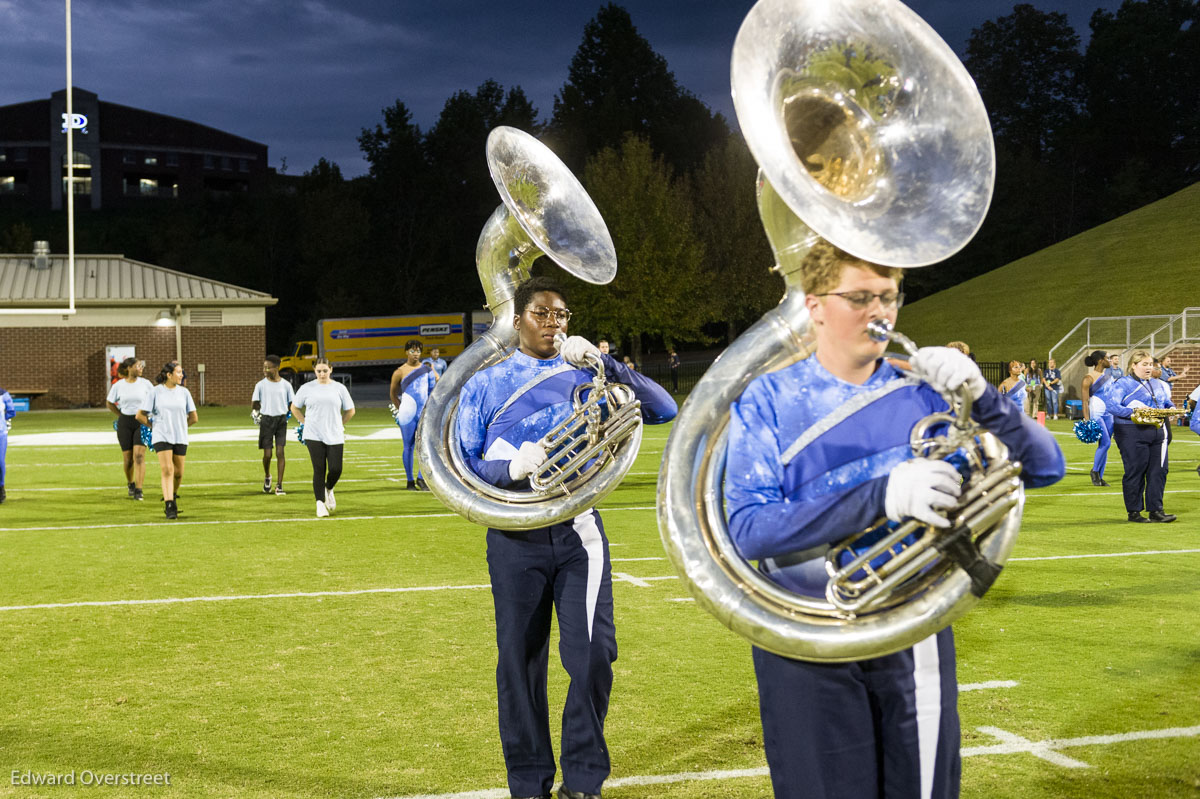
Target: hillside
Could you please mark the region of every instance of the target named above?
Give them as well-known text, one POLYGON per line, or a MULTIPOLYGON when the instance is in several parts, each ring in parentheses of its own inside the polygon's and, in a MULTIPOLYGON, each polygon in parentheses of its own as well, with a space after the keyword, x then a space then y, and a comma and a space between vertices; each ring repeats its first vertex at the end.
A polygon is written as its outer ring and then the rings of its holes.
POLYGON ((897 327, 920 344, 942 344, 955 339, 967 341, 980 361, 1042 358, 1082 317, 1179 313, 1184 307, 1200 305, 1200 182, 1165 198, 1026 257, 904 307, 897 327))

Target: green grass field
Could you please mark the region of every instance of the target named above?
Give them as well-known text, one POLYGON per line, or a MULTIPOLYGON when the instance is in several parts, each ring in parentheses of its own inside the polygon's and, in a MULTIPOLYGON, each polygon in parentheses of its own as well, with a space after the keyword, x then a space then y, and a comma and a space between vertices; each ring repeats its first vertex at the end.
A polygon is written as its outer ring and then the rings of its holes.
MULTIPOLYGON (((189 451, 177 522, 163 520, 156 464, 148 465, 145 503, 126 499, 117 446, 9 446, 7 503, 0 507, 0 796, 315 797, 507 796, 495 716, 494 640, 483 531, 446 512, 432 495, 403 492, 400 441, 350 441, 335 517, 316 520, 305 451, 292 443, 284 497, 262 495, 260 458, 253 442, 194 443, 189 451), (170 773, 170 787, 27 786, 14 778, 71 772, 97 774, 170 773)), ((1181 516, 1175 525, 1133 525, 1123 522, 1119 456, 1111 451, 1108 489, 1092 488, 1087 477, 1093 448, 1074 442, 1066 421, 1051 423, 1071 467, 1064 482, 1029 494, 1020 541, 1004 575, 982 605, 957 625, 960 682, 970 688, 961 695, 965 797, 1037 799, 1200 797, 1200 439, 1182 429, 1173 448, 1166 509, 1181 516)), ((612 547, 619 656, 607 729, 614 770, 606 797, 769 797, 748 645, 695 606, 663 557, 653 510, 658 465, 668 428, 647 428, 641 457, 625 484, 601 506, 612 547)), ((20 414, 12 434, 108 429, 108 414, 84 411, 20 414)), ((248 408, 201 409, 195 433, 249 428, 248 408)), ((361 436, 392 425, 385 410, 363 409, 347 431, 361 436)), ((551 655, 551 702, 561 708, 566 676, 551 655)))

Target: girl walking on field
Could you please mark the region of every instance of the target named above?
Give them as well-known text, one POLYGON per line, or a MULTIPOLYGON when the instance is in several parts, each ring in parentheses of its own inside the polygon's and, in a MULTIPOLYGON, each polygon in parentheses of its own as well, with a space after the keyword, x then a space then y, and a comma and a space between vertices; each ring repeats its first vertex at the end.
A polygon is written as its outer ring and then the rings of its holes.
POLYGON ((144 363, 133 356, 123 360, 117 367, 119 379, 112 383, 106 399, 106 407, 117 416, 116 427, 118 442, 122 452, 124 472, 129 498, 142 501, 146 450, 141 438, 141 425, 137 417, 138 412, 153 386, 150 381, 143 377, 144 363))
POLYGON ((185 459, 188 447, 188 428, 198 420, 196 405, 189 390, 182 385, 183 373, 181 365, 176 362, 170 362, 164 366, 157 379, 158 384, 147 394, 137 414, 138 421, 152 428, 152 446, 158 457, 165 514, 169 520, 179 516, 178 491, 183 476, 185 459))
POLYGON ((333 490, 342 473, 344 444, 344 424, 355 415, 355 406, 344 384, 331 380, 332 371, 329 361, 322 357, 315 360, 314 369, 316 379, 304 384, 296 393, 290 409, 300 425, 304 425, 303 438, 313 466, 313 490, 316 501, 316 517, 326 517, 337 508, 333 490))

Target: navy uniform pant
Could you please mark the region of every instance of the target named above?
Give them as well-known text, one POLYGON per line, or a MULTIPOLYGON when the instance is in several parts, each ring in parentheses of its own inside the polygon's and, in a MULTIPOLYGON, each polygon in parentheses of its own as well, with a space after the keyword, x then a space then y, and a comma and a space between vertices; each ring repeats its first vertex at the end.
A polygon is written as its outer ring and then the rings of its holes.
POLYGON ((590 511, 570 521, 537 530, 516 532, 488 529, 487 554, 495 611, 498 653, 497 678, 500 734, 511 794, 518 797, 549 795, 557 773, 550 731, 546 683, 552 610, 557 613, 560 639, 559 655, 571 680, 562 717, 561 762, 564 783, 570 790, 598 794, 611 767, 603 730, 613 678, 612 663, 617 657, 608 544, 598 512, 590 511))
POLYGON ((753 650, 766 754, 776 799, 953 799, 959 796, 961 765, 955 658, 952 631, 948 628, 908 649, 891 655, 845 664, 810 663, 782 657, 757 648, 753 650))
POLYGON ((1128 513, 1140 513, 1143 509, 1153 512, 1162 512, 1167 469, 1167 443, 1164 429, 1159 426, 1120 423, 1115 425, 1115 439, 1122 458, 1124 469, 1122 485, 1125 506, 1128 513))

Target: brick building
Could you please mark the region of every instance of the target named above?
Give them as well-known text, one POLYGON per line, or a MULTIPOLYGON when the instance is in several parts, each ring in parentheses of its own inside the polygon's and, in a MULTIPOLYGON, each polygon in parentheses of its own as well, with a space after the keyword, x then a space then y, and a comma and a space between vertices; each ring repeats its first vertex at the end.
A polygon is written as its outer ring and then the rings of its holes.
MULTIPOLYGON (((202 124, 98 99, 97 94, 75 87, 72 99, 75 190, 77 207, 94 209, 259 192, 268 182, 267 146, 202 124)), ((0 106, 0 203, 42 209, 61 209, 66 188, 66 89, 53 93, 50 98, 0 106)))
POLYGON ((147 377, 152 379, 167 361, 180 358, 187 374, 187 384, 198 404, 246 404, 254 384, 260 379, 265 345, 265 309, 278 301, 267 294, 131 260, 119 255, 78 255, 75 270, 76 314, 20 314, 21 309, 68 306, 67 257, 58 255, 0 255, 0 385, 16 396, 29 395, 34 409, 103 405, 110 381, 109 348, 130 349, 147 364, 147 377))

